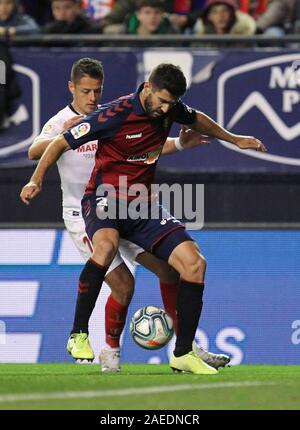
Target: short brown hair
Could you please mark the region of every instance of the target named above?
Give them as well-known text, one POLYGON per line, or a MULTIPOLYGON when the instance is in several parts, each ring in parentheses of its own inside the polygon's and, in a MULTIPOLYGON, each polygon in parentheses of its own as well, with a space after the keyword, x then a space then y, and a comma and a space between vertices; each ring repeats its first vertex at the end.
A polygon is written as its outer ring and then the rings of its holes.
POLYGON ((79 60, 74 63, 71 70, 71 81, 76 84, 77 84, 82 77, 86 75, 92 78, 97 79, 103 82, 104 78, 104 72, 102 64, 100 61, 86 57, 79 60))

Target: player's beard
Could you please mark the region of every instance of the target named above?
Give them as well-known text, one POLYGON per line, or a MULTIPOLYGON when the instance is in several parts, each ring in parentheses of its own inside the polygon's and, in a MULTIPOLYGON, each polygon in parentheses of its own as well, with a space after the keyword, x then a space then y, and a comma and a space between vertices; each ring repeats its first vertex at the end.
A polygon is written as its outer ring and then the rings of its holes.
POLYGON ((144 107, 146 112, 149 117, 154 118, 161 118, 161 117, 166 114, 160 109, 153 109, 153 106, 152 97, 150 93, 144 100, 144 107))

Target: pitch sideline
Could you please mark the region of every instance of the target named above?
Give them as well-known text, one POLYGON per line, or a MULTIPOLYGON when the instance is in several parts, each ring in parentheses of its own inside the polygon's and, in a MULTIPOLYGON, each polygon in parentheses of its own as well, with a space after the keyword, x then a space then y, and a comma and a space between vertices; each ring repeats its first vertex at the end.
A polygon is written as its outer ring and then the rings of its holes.
POLYGON ((0 403, 23 401, 37 401, 63 399, 87 398, 134 395, 149 394, 158 394, 168 392, 209 389, 230 388, 250 387, 274 385, 277 385, 271 382, 249 381, 243 382, 230 382, 206 384, 184 384, 176 385, 156 386, 140 388, 127 388, 123 389, 78 391, 53 392, 51 393, 39 393, 29 394, 25 393, 19 394, 14 394, 0 395, 0 403))

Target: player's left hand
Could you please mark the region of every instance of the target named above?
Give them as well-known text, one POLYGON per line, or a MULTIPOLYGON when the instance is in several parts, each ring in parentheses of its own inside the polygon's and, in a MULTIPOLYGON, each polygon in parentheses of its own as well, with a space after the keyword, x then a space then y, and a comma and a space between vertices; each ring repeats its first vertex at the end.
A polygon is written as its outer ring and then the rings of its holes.
POLYGON ((236 141, 235 144, 241 149, 254 149, 261 152, 267 152, 267 150, 263 143, 258 139, 252 136, 238 136, 236 141))
POLYGON ((213 139, 198 132, 187 128, 186 127, 182 127, 179 134, 180 142, 184 149, 191 148, 201 145, 210 144, 213 139))

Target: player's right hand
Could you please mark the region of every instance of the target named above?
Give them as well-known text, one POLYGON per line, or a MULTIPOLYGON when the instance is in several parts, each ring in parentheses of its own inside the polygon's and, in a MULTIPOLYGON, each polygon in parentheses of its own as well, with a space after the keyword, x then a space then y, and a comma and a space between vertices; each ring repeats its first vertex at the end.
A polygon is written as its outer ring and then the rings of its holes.
POLYGON ((63 129, 63 131, 65 131, 72 127, 82 120, 84 117, 84 115, 77 115, 64 122, 63 129))
POLYGON ((190 129, 186 126, 182 126, 179 134, 181 146, 185 149, 192 148, 200 145, 204 145, 208 144, 212 142, 213 138, 204 135, 197 131, 190 129))
POLYGON ((21 192, 20 195, 21 200, 27 205, 29 205, 30 201, 38 195, 41 191, 41 186, 33 182, 29 182, 23 187, 21 192))

